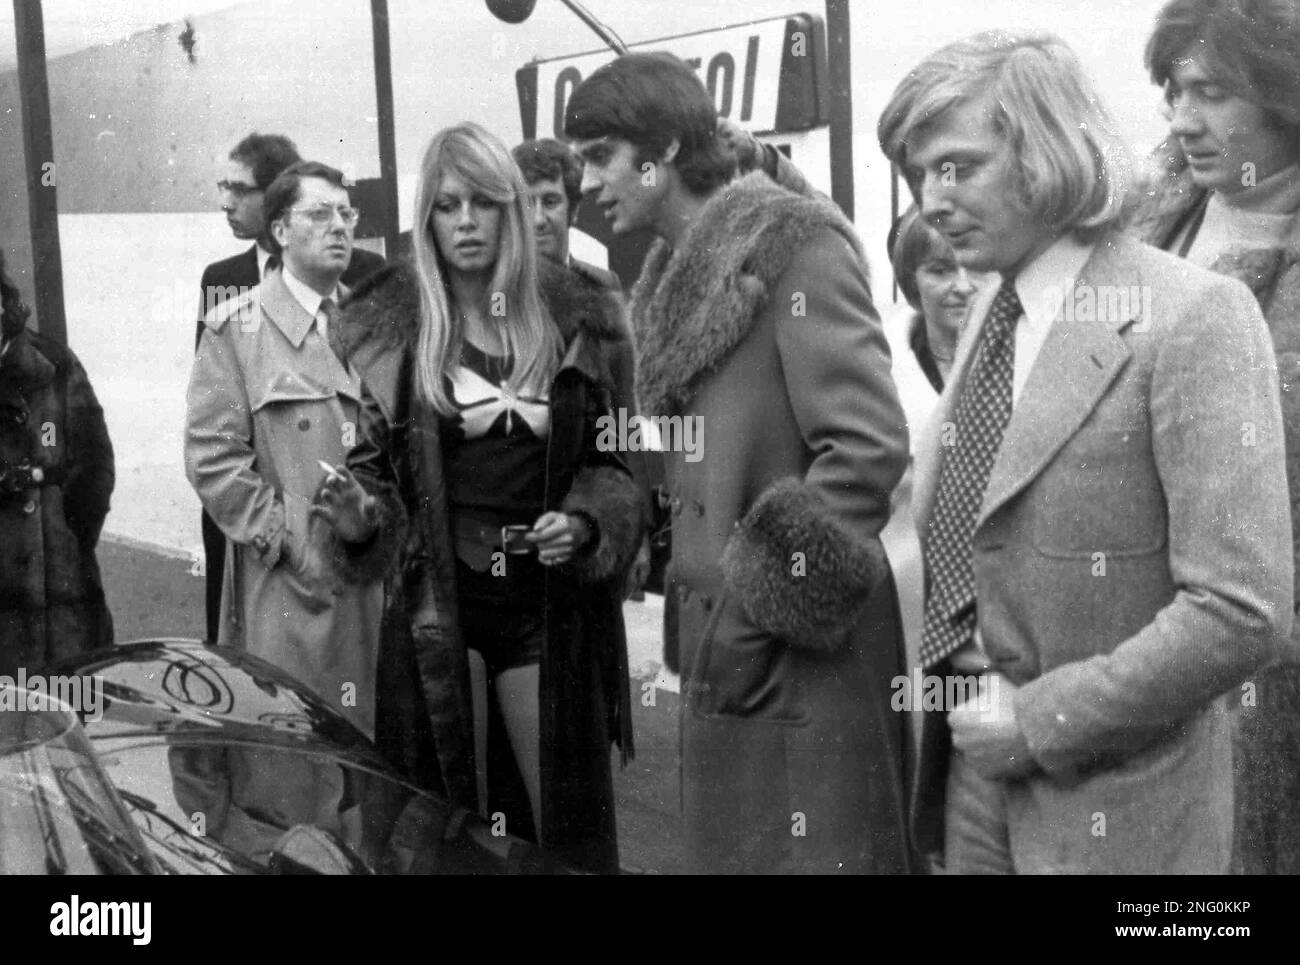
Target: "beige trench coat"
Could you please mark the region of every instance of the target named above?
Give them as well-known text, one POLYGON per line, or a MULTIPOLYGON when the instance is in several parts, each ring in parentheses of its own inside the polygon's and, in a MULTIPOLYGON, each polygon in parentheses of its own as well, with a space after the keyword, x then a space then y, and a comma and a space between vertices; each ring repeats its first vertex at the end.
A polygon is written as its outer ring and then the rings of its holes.
POLYGON ((312 500, 326 476, 318 463, 341 464, 355 440, 360 394, 360 379, 340 363, 313 319, 289 291, 277 272, 244 297, 224 304, 209 315, 194 364, 189 390, 185 456, 186 473, 204 506, 229 539, 218 644, 243 649, 276 664, 307 685, 369 736, 374 732, 375 671, 382 605, 382 583, 345 584, 331 568, 328 526, 308 518, 312 500))

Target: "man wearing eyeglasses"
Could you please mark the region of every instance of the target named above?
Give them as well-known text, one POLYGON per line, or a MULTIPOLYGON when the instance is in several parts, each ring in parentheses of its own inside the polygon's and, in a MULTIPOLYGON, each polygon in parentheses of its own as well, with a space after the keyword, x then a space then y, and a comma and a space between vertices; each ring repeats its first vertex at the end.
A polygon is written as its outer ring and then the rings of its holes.
MULTIPOLYGON (((255 241, 246 251, 206 266, 202 274, 195 343, 197 348, 204 329, 204 317, 216 307, 243 294, 260 283, 268 270, 278 266, 280 260, 272 255, 263 205, 266 190, 283 171, 302 160, 293 141, 283 135, 251 133, 230 151, 222 179, 217 182, 222 209, 235 239, 255 241)), ((206 569, 206 611, 207 639, 213 642, 217 638, 226 538, 205 511, 201 517, 206 569)), ((341 282, 350 287, 384 265, 382 256, 354 247, 351 260, 341 282)))
POLYGON ((208 313, 189 387, 185 461, 187 475, 205 508, 229 541, 217 642, 251 652, 290 672, 372 737, 374 730, 374 676, 382 600, 380 577, 365 586, 345 584, 332 571, 330 528, 311 521, 310 508, 326 476, 321 464, 340 465, 355 441, 360 405, 360 381, 331 348, 330 327, 346 289, 339 283, 351 259, 357 213, 337 170, 315 162, 299 162, 282 173, 266 190, 264 205, 269 243, 282 262, 256 288, 208 313))

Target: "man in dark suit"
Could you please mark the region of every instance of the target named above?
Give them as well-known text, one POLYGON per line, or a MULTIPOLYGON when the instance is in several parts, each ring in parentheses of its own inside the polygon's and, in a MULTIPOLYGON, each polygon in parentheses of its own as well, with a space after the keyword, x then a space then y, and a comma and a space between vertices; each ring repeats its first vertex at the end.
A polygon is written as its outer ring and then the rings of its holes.
MULTIPOLYGON (((282 135, 252 133, 237 144, 228 155, 226 176, 218 182, 222 208, 235 239, 255 241, 250 248, 239 254, 208 265, 201 276, 201 293, 196 330, 196 349, 204 329, 204 317, 214 308, 245 293, 260 283, 268 271, 277 267, 280 261, 271 251, 266 239, 267 227, 263 212, 263 193, 280 173, 301 160, 293 141, 282 135)), ((201 520, 205 557, 205 607, 207 640, 215 642, 219 623, 222 579, 225 555, 225 537, 205 511, 201 520)), ((351 260, 340 281, 349 288, 383 266, 385 260, 379 255, 354 247, 351 260)))
POLYGON ((916 845, 951 873, 1224 873, 1233 831, 1232 754, 1224 696, 1285 651, 1292 620, 1292 562, 1278 374, 1266 322, 1247 287, 1146 246, 1116 230, 1125 193, 1114 129, 1069 47, 1051 35, 990 32, 939 49, 905 77, 882 115, 878 133, 885 154, 904 172, 924 217, 946 236, 962 266, 1002 275, 975 305, 960 338, 949 380, 917 453, 914 505, 927 573, 921 664, 951 706, 925 708, 912 822, 916 845))

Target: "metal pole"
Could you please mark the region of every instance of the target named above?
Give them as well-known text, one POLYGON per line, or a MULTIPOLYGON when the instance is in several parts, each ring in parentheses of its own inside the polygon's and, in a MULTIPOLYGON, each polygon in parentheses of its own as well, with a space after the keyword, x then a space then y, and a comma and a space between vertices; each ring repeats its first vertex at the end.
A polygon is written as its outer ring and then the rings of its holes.
POLYGON ((829 97, 829 138, 832 198, 851 221, 854 216, 854 177, 852 147, 852 111, 849 0, 826 0, 826 15, 829 97))
POLYGON ((16 46, 29 212, 29 222, 34 270, 34 298, 38 330, 63 346, 67 344, 56 185, 42 10, 40 0, 14 0, 16 46))
POLYGON ((398 250, 399 227, 397 185, 397 169, 395 139, 395 114, 393 96, 389 22, 387 0, 371 0, 373 45, 378 124, 380 171, 385 208, 384 231, 386 256, 390 259, 396 257, 398 250))
POLYGON ((619 55, 628 54, 628 49, 622 40, 608 27, 599 21, 576 0, 560 0, 567 7, 619 55))

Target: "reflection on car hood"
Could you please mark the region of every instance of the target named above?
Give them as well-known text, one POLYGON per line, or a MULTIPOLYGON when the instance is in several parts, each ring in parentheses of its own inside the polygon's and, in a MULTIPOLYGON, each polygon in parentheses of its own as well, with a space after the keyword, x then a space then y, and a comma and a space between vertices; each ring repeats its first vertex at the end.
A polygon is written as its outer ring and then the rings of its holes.
POLYGON ((53 669, 58 674, 93 676, 102 688, 102 720, 82 719, 87 733, 95 741, 132 736, 183 736, 187 743, 210 739, 219 742, 253 742, 321 752, 381 770, 388 769, 363 734, 309 690, 280 669, 250 654, 223 647, 210 647, 193 640, 165 639, 131 643, 84 654, 53 669))
POLYGON ((102 694, 99 716, 83 713, 83 729, 104 772, 115 788, 158 867, 173 874, 354 873, 358 870, 404 874, 572 873, 560 861, 534 845, 404 780, 385 762, 364 735, 310 691, 277 668, 245 653, 186 640, 153 640, 89 653, 50 670, 51 674, 89 676, 102 694))

